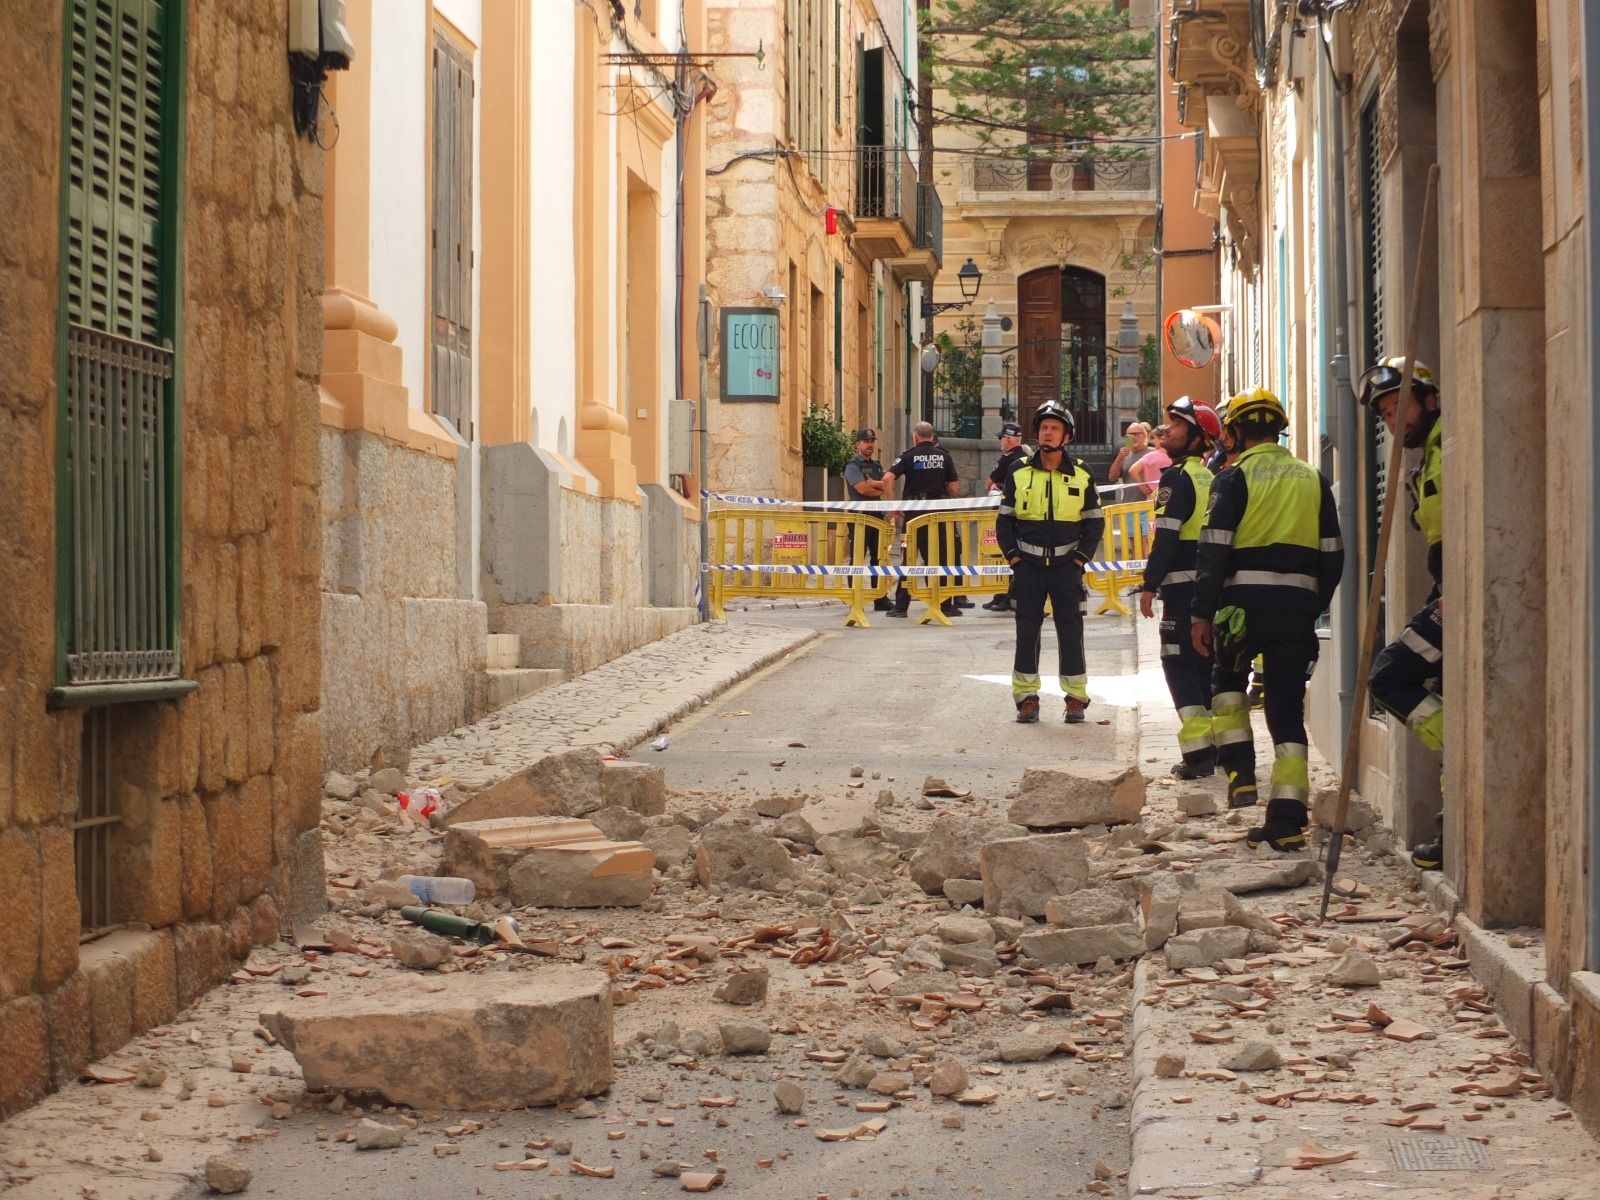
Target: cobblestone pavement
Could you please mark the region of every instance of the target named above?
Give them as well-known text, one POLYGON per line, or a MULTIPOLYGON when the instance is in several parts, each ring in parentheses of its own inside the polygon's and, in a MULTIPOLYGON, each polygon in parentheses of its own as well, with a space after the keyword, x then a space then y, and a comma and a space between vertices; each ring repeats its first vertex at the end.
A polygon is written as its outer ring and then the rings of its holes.
MULTIPOLYGON (((1344 1200, 1356 1197, 1577 1200, 1600 1196, 1600 1152, 1566 1107, 1550 1096, 1470 975, 1447 926, 1425 927, 1432 914, 1410 863, 1389 851, 1384 831, 1367 846, 1353 845, 1344 852, 1341 875, 1370 888, 1370 895, 1351 903, 1336 897, 1329 914, 1392 914, 1315 928, 1321 883, 1244 897, 1281 928, 1282 953, 1257 954, 1229 970, 1171 971, 1160 956, 1146 956, 1135 973, 1132 1144, 1129 1195, 1171 1198, 1245 1197, 1344 1200), (1378 986, 1334 987, 1325 976, 1347 947, 1369 953, 1382 975, 1378 986), (1283 1065, 1267 1070, 1228 1070, 1222 1066, 1248 1042, 1269 1042, 1283 1065), (1354 1150, 1347 1162, 1296 1170, 1308 1143, 1335 1156, 1354 1150), (1384 1034, 1387 1019, 1414 1021, 1427 1032, 1410 1043, 1384 1034), (1402 940, 1408 923, 1440 935, 1435 945, 1402 940), (1462 1169, 1414 1169, 1430 1161, 1462 1169)), ((1177 721, 1161 678, 1155 622, 1140 626, 1141 756, 1150 775, 1176 758, 1177 721)), ((1150 788, 1150 817, 1177 817, 1177 797, 1203 791, 1217 796, 1226 812, 1222 785, 1167 782, 1150 788)), ((1271 744, 1259 711, 1255 716, 1258 748, 1271 744)), ((1313 761, 1314 782, 1333 783, 1332 772, 1313 761)), ((1227 815, 1204 820, 1228 830, 1227 815)), ((1242 862, 1251 857, 1240 842, 1235 853, 1242 862)), ((1241 814, 1253 823, 1261 809, 1241 814)))
POLYGON ((741 618, 734 622, 713 622, 690 626, 562 684, 547 688, 494 712, 479 721, 416 746, 412 754, 412 774, 421 779, 449 776, 463 791, 472 792, 552 752, 589 745, 619 752, 644 741, 725 689, 818 636, 816 628, 741 618))

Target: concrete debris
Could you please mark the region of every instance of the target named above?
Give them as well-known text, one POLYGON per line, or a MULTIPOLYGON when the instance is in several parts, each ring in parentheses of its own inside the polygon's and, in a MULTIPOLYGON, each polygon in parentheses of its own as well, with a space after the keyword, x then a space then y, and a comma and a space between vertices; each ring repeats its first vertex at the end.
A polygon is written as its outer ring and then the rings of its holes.
POLYGON ((364 890, 364 896, 369 903, 382 904, 391 910, 419 903, 416 897, 408 888, 394 880, 380 879, 369 883, 364 890))
POLYGON ((1363 951, 1352 948, 1346 950, 1330 969, 1326 980, 1331 984, 1348 987, 1361 986, 1380 986, 1381 977, 1378 965, 1370 955, 1363 951))
POLYGON ((758 799, 750 805, 752 810, 764 817, 776 820, 797 811, 805 805, 805 797, 799 793, 779 794, 775 793, 758 799))
POLYGON ((1219 812, 1218 798, 1208 793, 1197 792, 1180 795, 1176 801, 1178 811, 1191 818, 1215 815, 1219 812))
POLYGON ((509 898, 517 905, 560 908, 635 907, 647 900, 654 888, 654 852, 640 843, 609 841, 596 831, 594 837, 568 841, 550 842, 524 849, 509 870, 509 898))
POLYGON ((765 1054, 771 1045, 773 1036, 770 1028, 764 1023, 752 1021, 726 1021, 719 1024, 719 1032, 725 1053, 731 1056, 757 1054, 765 1054))
POLYGON ((1161 1078, 1177 1078, 1181 1075, 1186 1065, 1186 1055, 1172 1052, 1163 1052, 1158 1056, 1154 1068, 1154 1074, 1161 1078))
POLYGON ((923 891, 931 895, 940 895, 947 879, 976 880, 981 877, 980 853, 983 846, 994 841, 1025 836, 1028 830, 1018 825, 963 816, 940 815, 932 822, 926 838, 910 859, 910 873, 913 880, 923 891))
POLYGON ((952 879, 944 880, 944 896, 954 905, 963 906, 982 902, 983 886, 981 879, 952 879))
POLYGON ((1271 1043, 1263 1041, 1251 1041, 1245 1043, 1224 1058, 1221 1063, 1223 1069, 1231 1071, 1261 1071, 1277 1069, 1283 1065, 1283 1061, 1278 1051, 1271 1043))
POLYGON ((934 952, 943 965, 986 978, 991 977, 998 972, 1000 965, 994 946, 987 943, 972 942, 961 944, 941 943, 934 952))
MULTIPOLYGON (((1371 804, 1352 794, 1349 798, 1344 829, 1346 833, 1358 833, 1379 824, 1382 819, 1371 804)), ((1337 807, 1338 788, 1322 788, 1317 791, 1313 799, 1312 818, 1319 827, 1332 829, 1337 807)))
POLYGON ((1000 1061, 1011 1063, 1040 1061, 1057 1053, 1059 1048, 1059 1039, 1043 1035, 1029 1034, 1005 1036, 998 1040, 997 1056, 1000 1061))
POLYGON ((734 1005, 758 1005, 764 1003, 768 992, 769 974, 766 968, 755 968, 735 971, 729 974, 713 993, 715 999, 734 1005))
POLYGON ((1173 881, 1164 877, 1153 880, 1140 879, 1137 886, 1140 899, 1140 916, 1146 950, 1155 951, 1177 933, 1177 924, 1181 902, 1181 892, 1173 881))
POLYGON ((696 869, 700 885, 705 888, 740 887, 771 891, 783 883, 797 881, 801 874, 800 869, 776 840, 754 828, 725 817, 702 828, 696 859, 696 869))
POLYGON ((584 816, 606 804, 601 787, 602 762, 598 752, 591 748, 580 748, 549 755, 478 792, 451 809, 444 819, 446 826, 499 818, 549 816, 584 816))
POLYGON ((344 801, 352 801, 359 793, 360 787, 354 780, 339 772, 330 772, 323 781, 323 791, 325 795, 334 799, 344 801))
POLYGON ((774 1100, 779 1113, 788 1114, 798 1114, 802 1112, 806 1101, 804 1089, 792 1081, 785 1080, 778 1083, 774 1089, 774 1100))
POLYGON ((1321 864, 1313 858, 1278 858, 1262 862, 1237 862, 1221 868, 1204 871, 1200 886, 1228 891, 1240 895, 1260 890, 1293 888, 1321 880, 1323 875, 1321 864))
POLYGON ((1136 765, 1076 763, 1026 768, 1018 794, 1007 814, 1012 822, 1033 828, 1053 828, 1121 824, 1137 821, 1146 798, 1144 777, 1136 765))
POLYGON ((907 1048, 900 1042, 883 1034, 874 1032, 867 1035, 863 1041, 863 1046, 867 1053, 879 1058, 894 1059, 901 1058, 907 1054, 907 1048))
POLYGON ((819 846, 821 839, 829 837, 850 837, 860 832, 862 828, 875 822, 874 807, 858 794, 811 801, 788 817, 803 832, 801 836, 792 839, 819 846))
POLYGON ((1244 957, 1248 952, 1249 930, 1232 926, 1219 926, 1199 929, 1175 936, 1164 943, 1169 967, 1176 970, 1212 966, 1225 959, 1244 957))
POLYGON ((387 767, 373 772, 368 780, 367 787, 371 790, 392 797, 405 788, 406 782, 403 772, 397 768, 387 767))
POLYGON ((980 851, 980 872, 985 886, 984 905, 988 912, 1008 916, 1041 916, 1051 899, 1077 890, 1089 876, 1089 866, 1085 839, 1079 834, 1063 833, 1010 839, 987 843, 980 851))
POLYGON ((1229 924, 1243 927, 1264 935, 1276 938, 1282 933, 1281 927, 1252 907, 1241 901, 1231 892, 1224 892, 1222 896, 1224 920, 1229 924))
POLYGON ((647 830, 646 818, 631 809, 613 805, 600 808, 589 814, 587 819, 608 839, 616 841, 640 841, 647 830))
POLYGON ((681 825, 669 824, 649 826, 638 840, 653 852, 657 871, 666 872, 684 864, 692 859, 695 849, 694 837, 690 830, 681 825))
POLYGON ((1077 928, 1131 923, 1134 919, 1133 905, 1127 894, 1116 887, 1082 889, 1065 896, 1052 898, 1046 904, 1044 914, 1046 921, 1052 925, 1077 928))
POLYGON ((403 1011, 397 1011, 392 997, 384 994, 322 999, 261 1011, 259 1021, 294 1054, 309 1088, 376 1092, 392 1103, 418 1108, 501 1109, 554 1104, 604 1092, 612 1084, 612 985, 604 972, 553 964, 522 976, 449 974, 447 986, 436 992, 407 992, 403 1011))
POLYGON ((391 1126, 369 1119, 362 1119, 357 1126, 355 1132, 355 1145, 358 1150, 395 1149, 402 1147, 407 1129, 402 1126, 391 1126))
POLYGON ((244 1163, 235 1158, 219 1155, 207 1157, 204 1170, 206 1183, 210 1190, 216 1193, 228 1195, 244 1192, 251 1182, 252 1172, 244 1163))
POLYGON ((921 791, 923 797, 963 799, 970 798, 972 793, 968 790, 957 788, 950 785, 943 778, 934 776, 926 776, 921 791))
POLYGON ((1138 927, 1131 923, 1049 930, 1021 935, 1019 944, 1024 954, 1049 968, 1068 964, 1079 965, 1096 963, 1103 957, 1120 960, 1139 956, 1146 951, 1145 939, 1138 927))
POLYGON ((953 1097, 965 1092, 970 1085, 969 1075, 963 1064, 954 1059, 945 1058, 935 1063, 929 1076, 928 1084, 931 1094, 935 1097, 953 1097))
POLYGON ((514 894, 513 878, 519 865, 532 855, 537 871, 552 874, 551 887, 523 872, 525 889, 555 899, 515 899, 517 903, 584 907, 592 904, 585 899, 574 898, 569 905, 562 902, 562 886, 573 886, 579 893, 594 892, 609 897, 592 903, 630 903, 624 899, 610 899, 611 894, 638 894, 635 905, 649 893, 655 854, 637 842, 610 842, 590 821, 559 817, 499 818, 451 825, 445 840, 440 872, 472 880, 479 897, 514 894), (611 884, 584 883, 587 877, 615 879, 611 884))
POLYGON ((834 872, 842 878, 871 882, 888 881, 899 866, 900 858, 896 852, 875 839, 847 836, 826 835, 817 839, 816 846, 834 872))
POLYGON ((432 970, 449 961, 452 957, 451 944, 447 939, 432 934, 420 933, 398 934, 391 938, 389 945, 391 954, 403 967, 419 970, 432 970))
POLYGON ((944 942, 953 944, 980 943, 992 946, 996 939, 995 932, 987 921, 975 918, 947 917, 937 922, 934 931, 944 942))
POLYGON ((667 790, 665 767, 640 763, 602 760, 600 771, 601 807, 613 806, 627 809, 646 817, 662 815, 666 809, 667 790))

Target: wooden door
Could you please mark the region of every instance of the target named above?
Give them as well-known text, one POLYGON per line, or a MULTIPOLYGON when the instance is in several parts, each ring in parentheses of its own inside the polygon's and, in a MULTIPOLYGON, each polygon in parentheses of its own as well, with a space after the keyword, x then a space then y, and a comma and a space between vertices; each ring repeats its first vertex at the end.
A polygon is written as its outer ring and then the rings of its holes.
POLYGON ((1061 289, 1062 276, 1059 267, 1048 267, 1021 276, 1018 280, 1018 420, 1031 432, 1033 412, 1046 400, 1059 400, 1061 393, 1060 353, 1061 289))

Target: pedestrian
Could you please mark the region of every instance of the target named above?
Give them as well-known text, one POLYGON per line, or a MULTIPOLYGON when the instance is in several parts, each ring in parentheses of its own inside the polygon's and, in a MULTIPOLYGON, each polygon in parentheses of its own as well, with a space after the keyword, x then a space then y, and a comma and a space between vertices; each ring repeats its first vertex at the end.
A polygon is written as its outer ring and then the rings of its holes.
POLYGON ((1277 441, 1288 420, 1278 397, 1263 387, 1231 398, 1226 422, 1241 450, 1235 465, 1212 481, 1209 515, 1199 537, 1195 592, 1191 607, 1191 639, 1197 653, 1214 659, 1212 709, 1217 764, 1227 773, 1230 808, 1256 804, 1255 756, 1246 683, 1251 657, 1261 654, 1266 681, 1266 719, 1275 749, 1265 823, 1247 830, 1246 845, 1290 852, 1305 847, 1309 777, 1304 710, 1305 686, 1320 649, 1314 626, 1337 588, 1345 560, 1338 518, 1329 483, 1314 467, 1295 458, 1277 441))
MULTIPOLYGON (((876 457, 876 431, 870 428, 863 428, 855 432, 856 455, 845 465, 843 476, 850 498, 859 501, 884 499, 884 468, 876 457)), ((885 564, 879 546, 879 529, 869 527, 864 530, 863 545, 867 565, 878 566, 885 564)), ((892 602, 886 594, 873 600, 875 611, 886 611, 892 608, 892 602)))
POLYGON ((1016 466, 1004 484, 996 525, 997 541, 1013 572, 1013 597, 1016 608, 1016 635, 1012 687, 1017 722, 1030 724, 1039 720, 1039 665, 1045 602, 1051 603, 1056 631, 1060 682, 1065 695, 1064 722, 1082 723, 1089 703, 1083 625, 1087 596, 1083 581, 1084 568, 1098 549, 1104 526, 1097 490, 1088 468, 1066 452, 1075 428, 1071 412, 1049 399, 1036 410, 1033 420, 1037 448, 1029 460, 1016 466))
MULTIPOLYGON (((1427 541, 1427 562, 1433 585, 1425 601, 1395 641, 1378 653, 1369 681, 1374 702, 1406 723, 1411 732, 1429 749, 1442 751, 1444 738, 1442 686, 1442 419, 1439 390, 1432 371, 1421 362, 1413 362, 1412 396, 1401 408, 1404 356, 1391 356, 1380 361, 1364 375, 1360 397, 1362 405, 1376 409, 1392 436, 1403 436, 1405 448, 1422 450, 1421 460, 1409 476, 1412 521, 1427 541)), ((1439 869, 1443 860, 1442 837, 1413 848, 1412 862, 1422 869, 1439 869)))
MULTIPOLYGON (((913 426, 913 444, 895 460, 883 477, 883 496, 893 498, 896 481, 903 479, 905 484, 902 500, 934 500, 952 498, 957 494, 959 479, 953 456, 935 441, 933 426, 927 422, 920 422, 913 426)), ((897 590, 894 606, 887 614, 892 617, 907 618, 911 596, 902 580, 897 590)), ((926 563, 928 555, 927 529, 918 530, 916 551, 919 561, 926 563)), ((960 616, 960 611, 953 599, 941 603, 941 612, 946 616, 960 616)), ((941 536, 941 562, 950 562, 941 536)))
POLYGON ((1137 481, 1132 472, 1134 467, 1150 450, 1150 431, 1141 421, 1133 420, 1126 426, 1123 444, 1112 461, 1108 470, 1108 483, 1115 489, 1112 494, 1112 503, 1137 500, 1137 481))
MULTIPOLYGON (((1003 491, 1005 481, 1018 464, 1026 460, 1029 452, 1023 440, 1023 430, 1021 425, 1014 421, 1006 421, 1001 425, 1000 440, 1001 453, 995 467, 988 476, 988 491, 994 493, 1003 491)), ((1012 593, 1014 577, 1009 577, 1006 591, 996 596, 981 607, 987 610, 997 612, 1010 612, 1013 608, 1012 593)))
POLYGON ((1172 466, 1173 461, 1165 449, 1163 444, 1168 426, 1161 426, 1156 430, 1149 451, 1137 461, 1130 472, 1132 480, 1140 485, 1119 498, 1120 502, 1138 501, 1153 496, 1158 489, 1162 475, 1172 466))
POLYGON ((1145 570, 1140 599, 1141 615, 1150 619, 1158 594, 1162 604, 1159 632, 1162 670, 1181 723, 1178 736, 1181 759, 1170 771, 1179 779, 1205 778, 1214 775, 1216 754, 1212 732, 1210 663, 1195 651, 1190 635, 1190 620, 1200 534, 1208 507, 1213 476, 1203 463, 1207 452, 1221 434, 1221 423, 1211 407, 1185 396, 1170 404, 1163 448, 1174 464, 1161 476, 1156 501, 1156 530, 1145 570))

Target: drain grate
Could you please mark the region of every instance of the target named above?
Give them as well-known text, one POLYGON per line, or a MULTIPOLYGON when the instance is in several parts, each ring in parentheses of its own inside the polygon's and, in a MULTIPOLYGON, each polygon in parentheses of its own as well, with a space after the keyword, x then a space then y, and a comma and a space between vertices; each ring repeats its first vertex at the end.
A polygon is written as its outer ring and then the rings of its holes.
POLYGON ((1390 1147, 1397 1169, 1404 1171, 1458 1171, 1487 1169, 1491 1164, 1491 1158, 1486 1148, 1480 1143, 1465 1137, 1440 1136, 1434 1137, 1395 1138, 1390 1140, 1390 1147))

